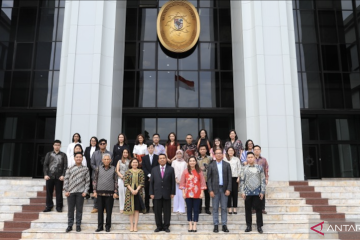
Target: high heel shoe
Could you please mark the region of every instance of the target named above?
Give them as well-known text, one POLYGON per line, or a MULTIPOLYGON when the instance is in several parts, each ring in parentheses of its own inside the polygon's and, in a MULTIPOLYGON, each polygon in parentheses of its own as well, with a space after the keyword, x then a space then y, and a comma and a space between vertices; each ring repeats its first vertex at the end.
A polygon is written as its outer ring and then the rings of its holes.
POLYGON ((193 232, 197 232, 197 229, 193 230, 191 231, 193 232))

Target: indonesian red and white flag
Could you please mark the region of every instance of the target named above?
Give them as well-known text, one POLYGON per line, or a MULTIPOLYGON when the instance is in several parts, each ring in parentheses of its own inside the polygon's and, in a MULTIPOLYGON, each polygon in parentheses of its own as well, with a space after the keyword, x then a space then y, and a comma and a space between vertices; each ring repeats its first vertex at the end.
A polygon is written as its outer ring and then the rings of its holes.
POLYGON ((184 89, 195 91, 195 86, 193 85, 195 85, 194 81, 191 81, 186 79, 179 75, 175 75, 175 82, 178 81, 178 86, 181 87, 186 88, 184 89))

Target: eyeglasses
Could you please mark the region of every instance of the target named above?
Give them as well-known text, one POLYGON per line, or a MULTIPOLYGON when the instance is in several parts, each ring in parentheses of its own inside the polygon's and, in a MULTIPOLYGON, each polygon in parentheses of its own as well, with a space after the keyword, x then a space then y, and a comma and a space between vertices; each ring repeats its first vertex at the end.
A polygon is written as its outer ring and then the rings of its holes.
POLYGON ((218 155, 222 154, 224 153, 219 152, 218 153, 214 153, 218 155))
POLYGON ((99 145, 106 145, 106 143, 102 142, 104 143, 99 143, 99 145))

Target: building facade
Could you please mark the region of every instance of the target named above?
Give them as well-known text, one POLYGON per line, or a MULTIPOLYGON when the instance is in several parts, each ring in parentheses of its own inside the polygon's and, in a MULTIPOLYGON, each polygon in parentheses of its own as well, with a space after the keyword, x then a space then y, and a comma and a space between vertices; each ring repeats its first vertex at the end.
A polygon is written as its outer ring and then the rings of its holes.
POLYGON ((130 144, 134 144, 136 135, 142 133, 150 140, 155 131, 160 134, 162 142, 166 141, 168 133, 175 132, 182 144, 189 132, 196 138, 200 129, 207 129, 210 139, 217 137, 226 140, 230 129, 235 128, 243 144, 249 138, 262 147, 262 153, 271 163, 270 175, 272 180, 300 180, 305 178, 360 177, 360 160, 359 27, 360 7, 358 1, 249 1, 191 0, 200 17, 201 29, 199 40, 195 47, 184 53, 173 53, 163 47, 156 36, 156 21, 159 10, 167 1, 155 0, 107 1, 17 0, 1 1, 0 39, 0 176, 25 176, 42 177, 41 162, 45 153, 50 150, 54 138, 61 139, 65 150, 75 132, 81 133, 83 145, 87 145, 91 136, 108 139, 108 150, 116 143, 118 133, 126 133, 130 144))

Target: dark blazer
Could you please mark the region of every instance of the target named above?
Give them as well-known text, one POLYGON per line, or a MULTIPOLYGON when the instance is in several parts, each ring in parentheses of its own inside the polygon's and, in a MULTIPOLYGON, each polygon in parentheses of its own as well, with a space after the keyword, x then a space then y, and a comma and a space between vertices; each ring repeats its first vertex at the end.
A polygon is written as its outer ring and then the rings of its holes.
MULTIPOLYGON (((89 147, 86 147, 84 154, 85 157, 87 162, 87 167, 92 170, 91 165, 91 158, 90 156, 91 146, 87 146, 89 147)), ((99 150, 99 148, 100 147, 96 146, 96 150, 95 151, 99 150)))
POLYGON ((170 166, 166 166, 164 176, 165 177, 161 178, 161 171, 159 166, 155 166, 157 167, 152 168, 151 172, 150 183, 149 191, 149 195, 154 195, 154 199, 160 199, 162 198, 167 199, 171 199, 171 195, 175 195, 175 174, 174 169, 170 166))
POLYGON ((154 154, 153 157, 152 165, 150 165, 150 159, 149 155, 146 155, 142 157, 142 170, 144 171, 145 175, 145 179, 147 182, 148 178, 148 174, 151 174, 152 167, 159 166, 158 159, 158 155, 154 154))
MULTIPOLYGON (((207 178, 208 190, 209 192, 213 191, 216 195, 219 191, 219 176, 216 159, 213 162, 208 165, 208 171, 207 178)), ((230 164, 222 160, 222 164, 223 184, 223 188, 224 192, 227 190, 231 191, 232 189, 232 175, 231 168, 230 164)))
POLYGON ((122 154, 124 149, 127 149, 129 153, 129 158, 131 158, 131 153, 129 149, 129 145, 125 144, 122 146, 118 145, 120 144, 115 144, 113 148, 113 156, 112 165, 116 167, 118 161, 122 158, 122 154))

